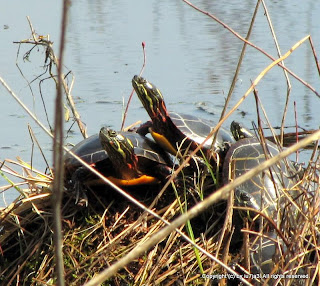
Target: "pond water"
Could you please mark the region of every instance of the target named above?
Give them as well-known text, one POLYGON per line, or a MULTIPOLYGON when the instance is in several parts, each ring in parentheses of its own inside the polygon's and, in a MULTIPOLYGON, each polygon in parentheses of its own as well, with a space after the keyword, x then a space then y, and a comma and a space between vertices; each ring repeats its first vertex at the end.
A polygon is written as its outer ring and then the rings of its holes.
MULTIPOLYGON (((226 29, 209 17, 195 10, 182 1, 131 0, 107 1, 72 0, 70 10, 65 55, 65 71, 72 71, 75 80, 72 92, 79 112, 89 134, 97 133, 104 124, 116 129, 120 129, 124 106, 132 90, 131 78, 140 72, 143 61, 142 41, 146 44, 146 66, 143 75, 161 89, 169 109, 200 116, 215 121, 219 119, 236 67, 243 43, 226 29)), ((30 38, 31 32, 25 16, 29 16, 36 32, 41 35, 49 35, 58 56, 61 12, 61 3, 35 0, 30 3, 14 0, 8 2, 1 12, 0 34, 1 40, 0 75, 39 118, 43 123, 47 123, 39 92, 39 80, 33 81, 30 88, 26 80, 30 82, 44 71, 44 53, 41 49, 33 51, 28 60, 23 61, 23 55, 32 46, 22 45, 17 58, 19 45, 12 42, 30 38), (24 79, 16 65, 16 60, 23 73, 24 79)), ((0 160, 14 159, 18 156, 29 163, 33 157, 33 165, 44 172, 45 164, 37 148, 33 148, 28 129, 30 125, 50 163, 52 141, 32 120, 12 98, 5 89, 1 87, 1 127, 0 160)), ((268 1, 268 9, 282 54, 286 52, 297 42, 307 35, 311 35, 317 52, 320 53, 320 6, 314 1, 286 1, 268 1)), ((245 38, 257 1, 231 1, 193 1, 194 4, 216 16, 245 38)), ((295 126, 294 102, 296 102, 298 125, 307 129, 318 129, 320 100, 312 91, 290 76, 292 86, 286 126, 295 126)), ((280 126, 287 92, 287 86, 283 70, 275 66, 258 85, 259 97, 273 126, 280 126)), ((248 47, 230 105, 234 105, 247 90, 250 84, 271 61, 252 47, 248 47)), ((287 67, 319 91, 319 77, 308 40, 298 48, 284 63, 287 67)), ((263 7, 260 6, 250 41, 274 57, 277 53, 263 7)), ((251 121, 257 121, 254 97, 250 95, 226 123, 227 128, 232 120, 238 120, 249 126, 251 121)), ((55 87, 52 81, 45 80, 41 85, 49 120, 53 125, 55 87)), ((135 95, 129 109, 126 126, 139 120, 144 121, 149 118, 135 95)), ((77 144, 82 138, 77 128, 73 127, 73 131, 66 141, 77 144)), ((17 194, 6 194, 6 202, 11 201, 17 194)), ((0 176, 0 186, 7 185, 6 181, 0 176)), ((70 121, 66 126, 66 130, 71 126, 70 121)))

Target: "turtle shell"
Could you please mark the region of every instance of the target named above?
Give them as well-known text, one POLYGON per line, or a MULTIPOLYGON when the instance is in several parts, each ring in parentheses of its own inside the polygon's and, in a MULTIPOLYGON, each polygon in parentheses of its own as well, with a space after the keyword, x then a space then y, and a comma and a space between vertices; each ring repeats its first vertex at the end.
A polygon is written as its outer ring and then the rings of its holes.
POLYGON ((273 272, 277 264, 281 263, 281 257, 283 260, 283 253, 286 253, 287 249, 285 244, 282 239, 278 237, 275 231, 264 232, 262 237, 252 236, 248 244, 249 245, 244 245, 244 248, 249 248, 250 269, 250 273, 254 275, 260 275, 262 279, 261 282, 265 282, 269 278, 269 274, 273 272), (265 274, 265 277, 262 276, 265 274))
MULTIPOLYGON (((191 115, 173 112, 170 112, 169 115, 172 121, 177 128, 189 139, 197 143, 197 144, 201 144, 204 140, 209 134, 215 126, 214 122, 197 117, 191 115)), ((218 152, 225 149, 227 144, 228 145, 235 141, 231 133, 222 127, 220 127, 216 140, 213 146, 216 152, 218 152)), ((203 146, 206 149, 210 149, 212 144, 213 138, 207 140, 203 146)))
MULTIPOLYGON (((71 149, 72 152, 83 160, 87 163, 91 165, 105 160, 108 165, 110 163, 108 155, 102 148, 99 138, 98 133, 85 139, 76 145, 71 149)), ((71 155, 68 152, 65 156, 65 167, 67 171, 71 173, 78 168, 83 165, 71 155)))
MULTIPOLYGON (((234 190, 235 196, 235 205, 243 207, 253 208, 264 213, 275 220, 276 220, 277 211, 283 202, 285 197, 284 190, 289 190, 295 183, 294 168, 290 161, 284 160, 272 166, 268 169, 258 174, 249 180, 239 186, 234 190)), ((263 147, 257 138, 246 138, 241 139, 231 146, 227 153, 223 166, 223 182, 226 184, 250 170, 255 168, 267 159, 263 147)), ((269 141, 266 141, 266 147, 269 158, 278 154, 279 150, 277 146, 269 141)), ((249 218, 253 216, 249 214, 249 218)))

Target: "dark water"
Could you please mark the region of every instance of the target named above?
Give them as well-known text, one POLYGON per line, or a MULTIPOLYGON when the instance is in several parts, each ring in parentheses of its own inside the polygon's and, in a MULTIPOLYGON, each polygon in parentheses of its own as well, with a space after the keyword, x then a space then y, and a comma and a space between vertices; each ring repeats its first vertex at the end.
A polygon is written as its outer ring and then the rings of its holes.
MULTIPOLYGON (((143 62, 142 42, 146 42, 146 53, 147 61, 144 76, 159 87, 164 95, 169 109, 181 111, 214 120, 218 120, 233 77, 242 46, 242 42, 216 22, 191 8, 182 1, 129 0, 111 1, 97 1, 80 0, 72 2, 69 18, 65 58, 66 71, 71 70, 76 77, 72 93, 89 134, 97 133, 103 124, 119 130, 124 106, 132 90, 131 80, 134 75, 139 73, 143 62)), ((26 16, 30 16, 34 28, 39 35, 49 35, 58 56, 61 4, 37 0, 30 3, 10 0, 1 11, 0 33, 1 39, 0 75, 39 118, 47 125, 39 94, 39 80, 31 83, 33 94, 16 66, 18 45, 11 42, 27 39, 31 35, 26 16)), ((268 1, 268 9, 283 54, 306 35, 311 34, 317 52, 320 53, 320 5, 315 1, 287 1, 268 1)), ((20 157, 27 161, 31 160, 32 143, 26 127, 30 124, 47 157, 51 160, 51 140, 15 102, 5 90, 1 87, 1 128, 0 159, 20 157)), ((287 92, 286 81, 282 70, 275 66, 257 86, 259 95, 272 126, 280 126, 287 92)), ((246 35, 255 6, 255 1, 218 1, 194 1, 199 7, 215 15, 242 36, 246 35)), ((317 96, 296 80, 290 77, 292 87, 286 126, 294 126, 294 101, 297 107, 298 125, 308 129, 317 129, 319 125, 319 114, 320 102, 317 96)), ((247 90, 250 84, 271 61, 252 47, 248 47, 230 106, 234 105, 247 90)), ((305 42, 285 62, 286 66, 319 91, 319 76, 316 69, 309 42, 305 42)), ((277 54, 264 11, 261 5, 250 41, 276 58, 277 54)), ((33 51, 28 61, 22 61, 22 55, 32 46, 22 45, 20 51, 18 62, 26 78, 30 81, 43 72, 44 53, 41 49, 33 51)), ((256 120, 255 102, 252 93, 226 125, 227 129, 231 120, 241 121, 247 125, 256 120)), ((55 86, 49 81, 44 81, 41 86, 50 121, 53 123, 55 86)), ((148 116, 135 96, 130 107, 126 123, 130 124, 138 120, 146 121, 148 116)), ((33 164, 42 171, 45 167, 39 152, 35 147, 33 164)), ((67 141, 76 144, 82 139, 76 127, 67 141)), ((0 185, 6 185, 5 181, 0 177, 0 185)), ((15 193, 5 197, 10 201, 15 193)), ((67 130, 71 123, 66 123, 67 130)))

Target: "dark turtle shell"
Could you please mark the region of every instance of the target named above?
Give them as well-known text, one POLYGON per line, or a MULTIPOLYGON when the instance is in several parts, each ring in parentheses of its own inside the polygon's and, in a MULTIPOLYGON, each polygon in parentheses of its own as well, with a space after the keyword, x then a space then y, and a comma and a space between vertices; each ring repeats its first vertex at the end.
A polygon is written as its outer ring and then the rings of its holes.
MULTIPOLYGON (((216 124, 214 122, 200 118, 195 116, 174 112, 169 112, 169 115, 172 121, 179 130, 188 138, 198 144, 202 143, 212 130, 216 124)), ((227 144, 228 145, 235 141, 231 133, 222 127, 220 127, 216 140, 213 146, 214 150, 218 152, 225 149, 227 144)), ((212 144, 213 138, 207 140, 203 146, 204 149, 210 149, 212 144)))
MULTIPOLYGON (((99 138, 99 134, 95 134, 85 139, 79 143, 74 146, 70 151, 71 151, 76 155, 89 164, 94 164, 105 161, 107 164, 110 163, 108 155, 102 148, 99 138)), ((73 172, 77 169, 83 165, 72 156, 68 152, 65 156, 65 167, 68 174, 73 172)))
MULTIPOLYGON (((283 206, 284 190, 289 190, 296 182, 295 169, 289 160, 283 160, 255 176, 238 187, 234 190, 235 196, 235 205, 243 207, 253 208, 264 213, 271 218, 276 220, 277 212, 283 206)), ((223 182, 226 184, 250 170, 255 168, 267 159, 263 147, 257 138, 246 138, 241 139, 231 146, 227 153, 223 166, 223 182)), ((274 144, 269 141, 266 141, 267 154, 268 158, 275 156, 279 153, 279 148, 274 144)), ((249 214, 249 219, 251 216, 257 214, 249 214)))

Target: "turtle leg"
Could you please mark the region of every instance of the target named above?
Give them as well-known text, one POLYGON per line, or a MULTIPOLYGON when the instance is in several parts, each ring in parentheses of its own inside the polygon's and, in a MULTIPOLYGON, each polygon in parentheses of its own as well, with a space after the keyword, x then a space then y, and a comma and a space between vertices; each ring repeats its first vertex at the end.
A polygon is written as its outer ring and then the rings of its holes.
MULTIPOLYGON (((151 175, 161 181, 162 184, 164 184, 171 178, 175 168, 174 167, 172 168, 167 165, 161 164, 159 164, 153 168, 152 172, 149 171, 150 175, 151 175)), ((178 175, 178 176, 173 179, 172 182, 174 185, 178 186, 178 190, 183 184, 183 177, 180 172, 178 175)))
POLYGON ((210 174, 209 169, 210 167, 211 171, 215 171, 215 169, 213 165, 209 161, 204 159, 203 157, 197 156, 192 156, 186 168, 191 170, 199 176, 204 175, 210 174))
POLYGON ((149 170, 150 175, 157 178, 158 179, 163 182, 167 181, 171 177, 172 173, 172 168, 168 166, 163 164, 158 164, 160 165, 157 165, 152 169, 149 170))
POLYGON ((86 194, 86 189, 84 188, 84 184, 81 182, 77 181, 74 185, 75 193, 75 204, 82 207, 87 207, 88 205, 88 198, 86 194))
POLYGON ((73 174, 71 178, 71 189, 74 191, 75 195, 75 204, 79 206, 88 206, 88 198, 86 194, 86 189, 84 184, 85 180, 88 176, 88 170, 84 167, 79 167, 73 174))
POLYGON ((143 136, 147 135, 149 132, 149 128, 152 127, 152 121, 148 121, 140 125, 136 131, 139 134, 143 136))

